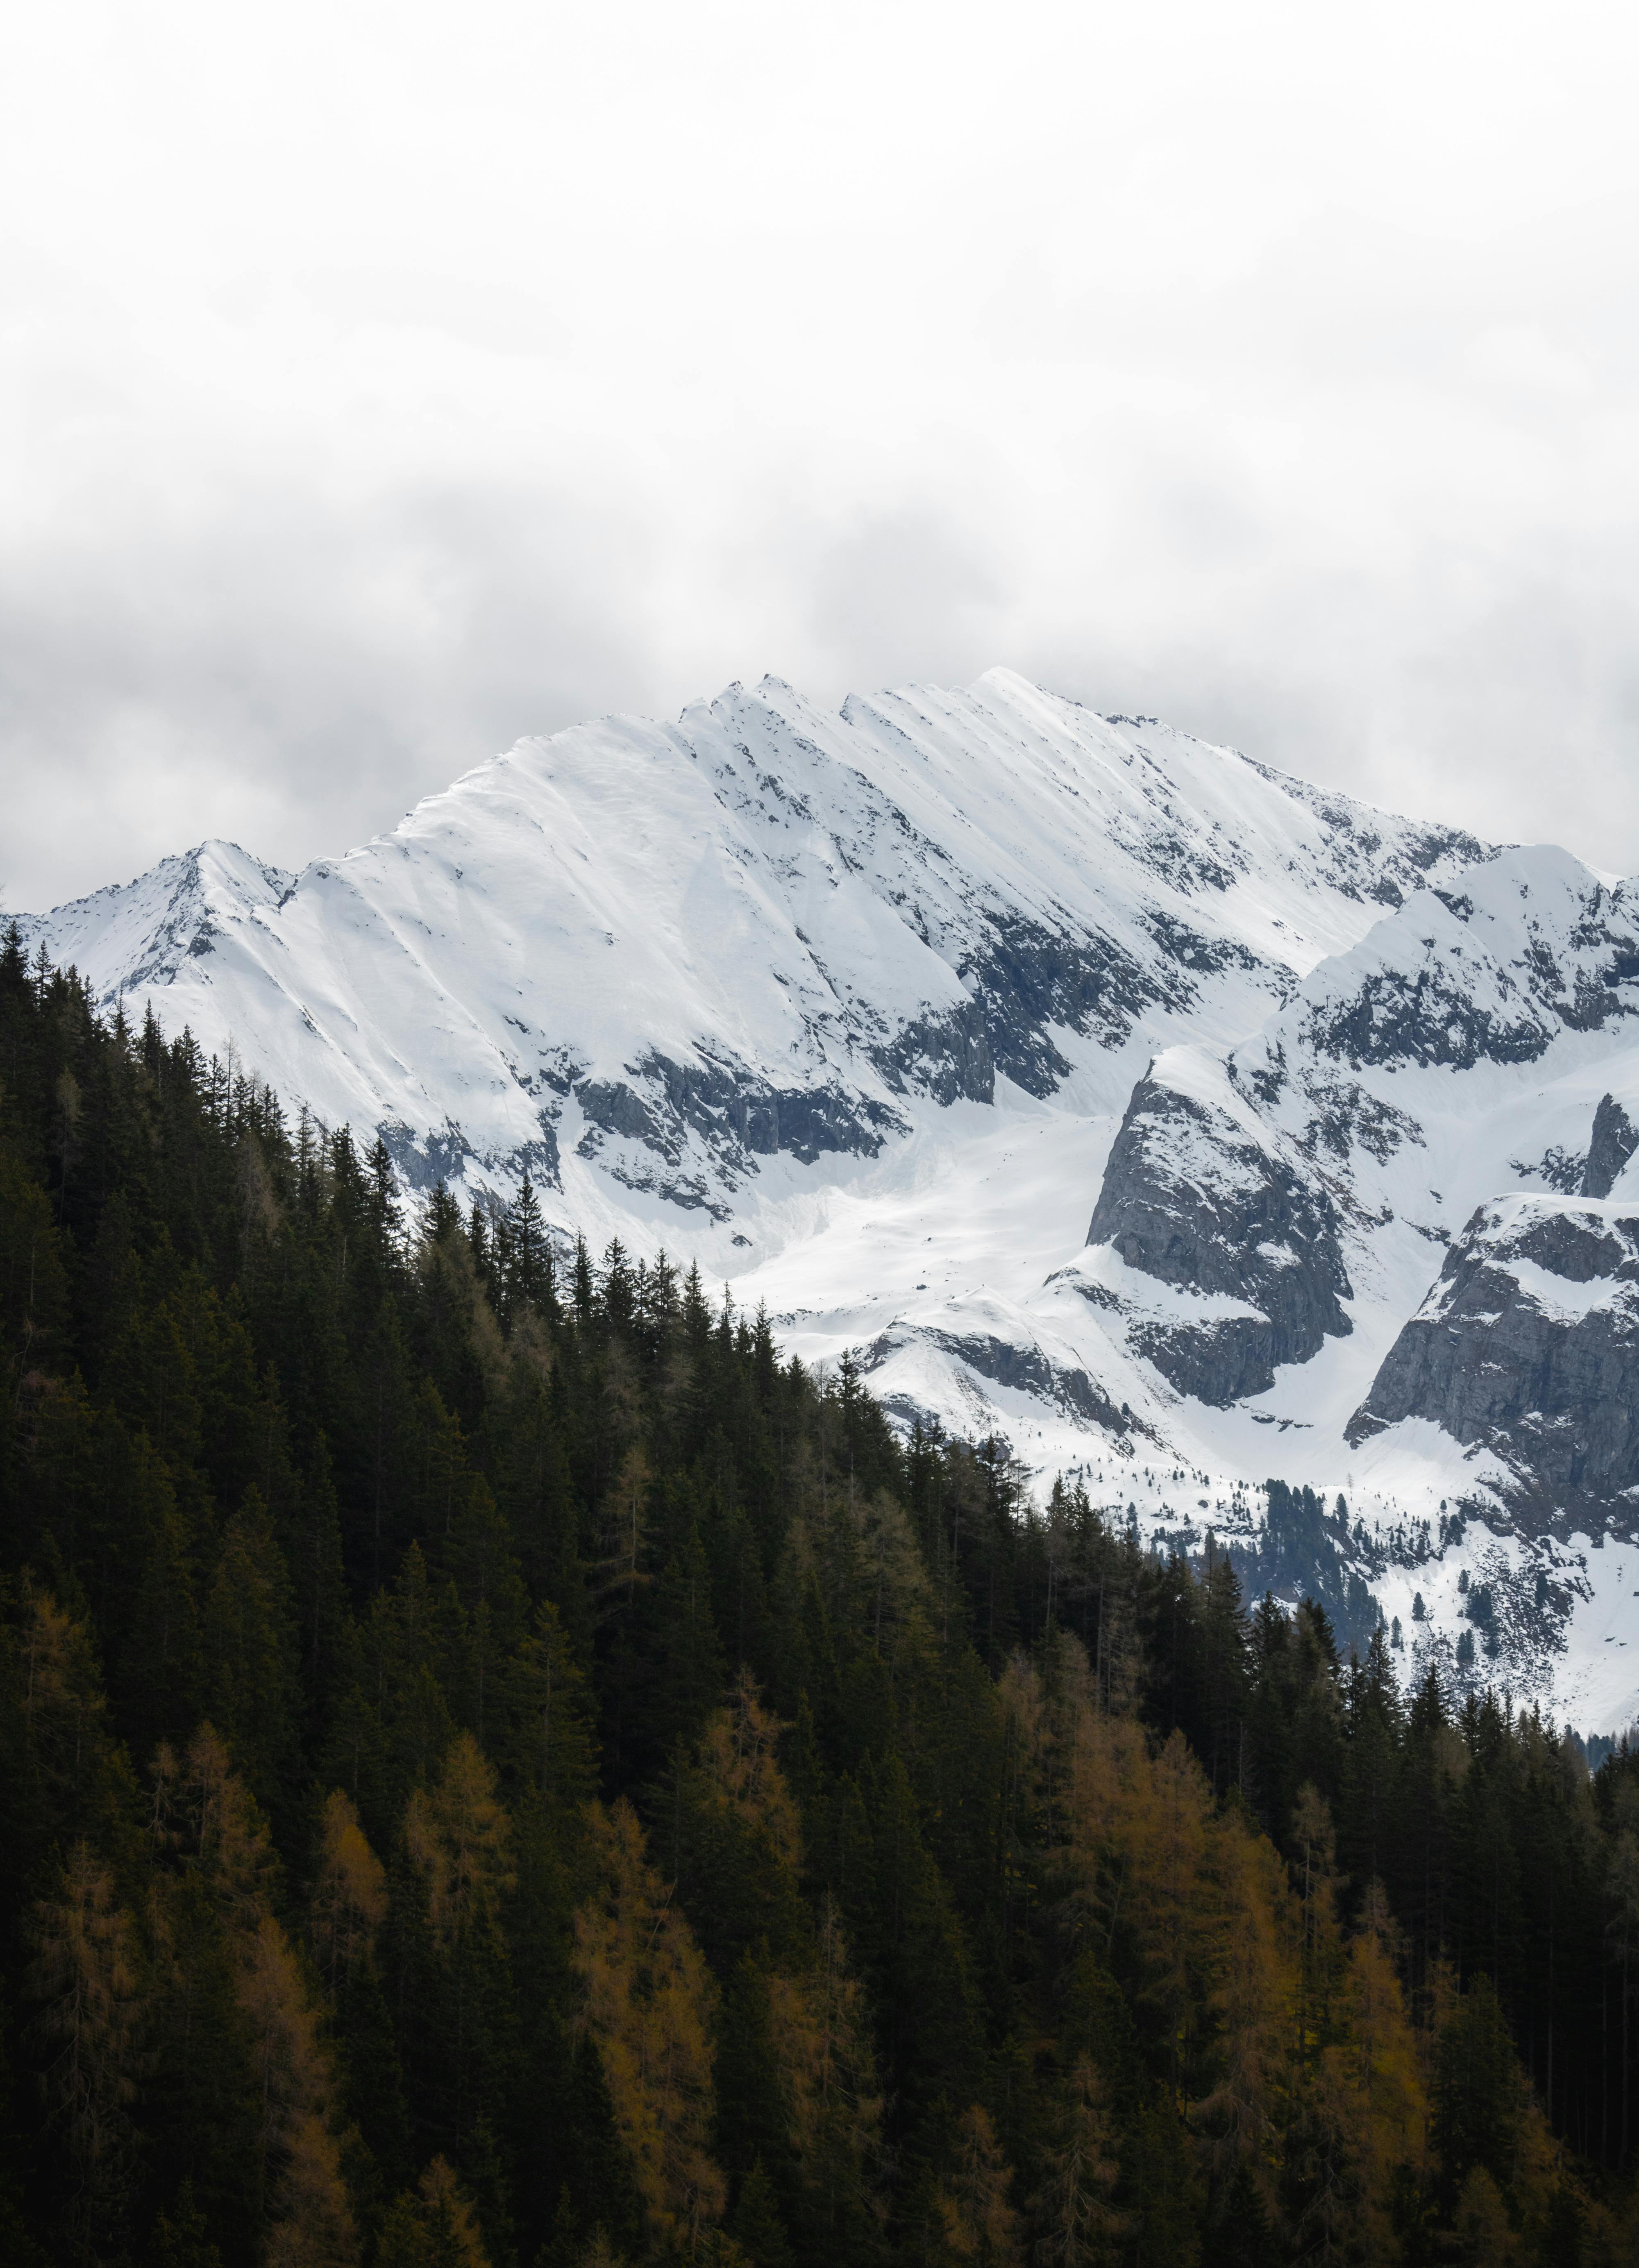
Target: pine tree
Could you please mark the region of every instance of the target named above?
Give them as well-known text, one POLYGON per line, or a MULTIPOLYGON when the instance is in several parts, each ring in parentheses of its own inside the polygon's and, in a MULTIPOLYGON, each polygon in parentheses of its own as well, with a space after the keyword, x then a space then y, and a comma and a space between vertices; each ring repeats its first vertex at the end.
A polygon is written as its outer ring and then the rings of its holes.
POLYGON ((1106 2088, 1090 2058, 1079 2057, 1068 2073, 1057 2102, 1043 2180, 1030 2203, 1037 2232, 1035 2257, 1054 2268, 1088 2268, 1118 2257, 1129 2228, 1128 2218, 1112 2204, 1120 2173, 1106 2088))
POLYGON ((772 2184, 758 2158, 742 2181, 728 2228, 751 2268, 794 2268, 793 2250, 779 2212, 772 2184))
POLYGON ((1209 1938, 1206 1961, 1213 1979, 1207 2002, 1218 2029, 1210 2084, 1192 2110, 1220 2193, 1249 2181, 1265 2204, 1270 2201, 1270 2172, 1287 2113, 1295 2060, 1301 1974, 1292 1957, 1293 1918, 1278 1855, 1264 1838, 1249 1832, 1242 1818, 1232 1814, 1219 1823, 1214 1838, 1215 1898, 1209 1898, 1204 1918, 1209 1938))
POLYGON ((403 1833, 411 1859, 425 1884, 430 1926, 440 1951, 450 1953, 495 1931, 501 1900, 511 1881, 507 1872, 509 1822, 497 1799, 495 1777, 473 1737, 459 1734, 444 1756, 432 1790, 415 1789, 406 1810, 403 1833))
POLYGON ((512 1258, 507 1293, 513 1308, 533 1307, 550 1313, 553 1303, 550 1248, 538 1198, 526 1167, 516 1196, 506 1216, 512 1258))
POLYGON ((171 2211, 158 2214, 145 2256, 144 2268, 223 2268, 220 2250, 210 2239, 209 2219, 197 2206, 191 2181, 182 2182, 171 2211))
POLYGON ((887 2067, 908 2123, 931 2108, 936 2099, 966 2088, 978 2073, 980 2051, 977 2011, 967 1946, 949 1889, 926 1848, 912 1786, 902 1759, 895 1752, 875 1775, 875 1800, 869 1806, 873 1835, 873 1896, 876 1971, 873 1979, 887 2067))
POLYGON ((491 2268, 473 2204, 447 2159, 439 2154, 425 2169, 416 2189, 400 2193, 387 2214, 376 2253, 377 2268, 491 2268))
POLYGON ((1510 2183, 1525 2114, 1524 2081, 1498 1999, 1488 1977, 1477 1976, 1452 2007, 1439 2036, 1432 2097, 1431 2138, 1449 2190, 1460 2194, 1472 2170, 1478 2168, 1500 2189, 1510 2183))
POLYGON ((287 1526, 284 1549, 295 1599, 305 1696, 310 1716, 334 1704, 349 1613, 341 1515, 328 1441, 321 1430, 287 1526))
POLYGON ((533 1628, 519 1640, 502 1673, 498 1699, 502 1721, 496 1742, 498 1760, 535 1792, 552 1817, 574 1817, 594 1794, 597 1772, 597 1746, 587 1676, 550 1599, 537 1608, 533 1628))
POLYGON ((384 1264, 395 1256, 402 1229, 402 1211, 397 1196, 397 1177, 382 1135, 378 1131, 365 1162, 369 1185, 368 1219, 384 1264))
POLYGON ((1237 2167, 1221 2206, 1207 2228, 1204 2268, 1266 2268, 1266 2264, 1281 2257, 1276 2228, 1262 2191, 1251 2169, 1244 2162, 1237 2167))
POLYGON ((297 1773, 301 1702, 300 1659, 293 1589, 261 1492, 252 1488, 227 1524, 200 1624, 206 1707, 258 1802, 275 1813, 282 1808, 297 1773))

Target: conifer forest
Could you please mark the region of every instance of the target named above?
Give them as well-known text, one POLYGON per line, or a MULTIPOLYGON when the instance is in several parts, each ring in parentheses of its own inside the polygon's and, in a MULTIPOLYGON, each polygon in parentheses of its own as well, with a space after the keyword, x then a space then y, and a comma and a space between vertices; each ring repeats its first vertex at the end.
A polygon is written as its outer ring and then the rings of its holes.
POLYGON ((24 959, 13 936, 0 962, 0 2255, 13 2268, 822 2268, 1514 2262, 1556 2268, 1639 2259, 1639 1756, 1620 1745, 1591 1778, 1577 1743, 1505 1698, 1399 1688, 1382 1630, 1348 1647, 1322 1603, 1244 1598, 1228 1559, 1162 1559, 1077 1488, 1033 1503, 1003 1447, 894 1431, 848 1362, 816 1377, 687 1269, 554 1244, 531 1189, 490 1212, 399 1188, 387 1149, 290 1116, 254 1075, 94 1010, 74 975, 24 959))

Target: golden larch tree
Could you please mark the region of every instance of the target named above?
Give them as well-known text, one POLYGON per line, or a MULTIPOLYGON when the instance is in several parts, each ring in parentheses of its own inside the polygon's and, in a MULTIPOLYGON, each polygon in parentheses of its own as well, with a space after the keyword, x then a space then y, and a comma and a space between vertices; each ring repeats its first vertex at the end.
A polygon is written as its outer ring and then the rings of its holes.
POLYGON ((326 1800, 321 1823, 315 1874, 309 1905, 310 1930, 314 1954, 331 1994, 360 1959, 368 1960, 388 1908, 387 1873, 365 1834, 351 1799, 342 1790, 333 1788, 326 1800))
POLYGON ((55 1896, 37 1904, 31 1933, 34 1958, 29 1981, 33 1994, 42 2005, 36 2029, 51 2052, 41 2082, 50 2117, 63 2136, 74 2183, 68 2216, 77 2257, 89 2256, 99 2227, 122 2193, 135 2139, 128 2108, 136 2095, 137 2042, 139 2016, 137 1950, 132 1918, 118 1904, 113 1875, 82 1842, 73 1848, 55 1896))
POLYGON ((981 2106, 974 2105, 956 2123, 953 2161, 933 2193, 927 2250, 929 2261, 939 2268, 963 2268, 971 2262, 978 2268, 1022 2268, 1023 2256, 1016 2214, 1008 2198, 1014 2176, 1000 2145, 990 2114, 981 2106))
POLYGON ((597 2046, 616 2127, 658 2242, 691 2251, 724 2210, 726 2182, 708 2151, 714 2112, 712 2078, 715 1987, 698 1947, 646 1855, 641 1828, 631 1807, 622 1799, 609 1812, 595 1805, 588 1812, 588 1837, 597 1871, 598 1890, 575 1915, 573 1962, 580 1987, 580 2020, 597 2046))

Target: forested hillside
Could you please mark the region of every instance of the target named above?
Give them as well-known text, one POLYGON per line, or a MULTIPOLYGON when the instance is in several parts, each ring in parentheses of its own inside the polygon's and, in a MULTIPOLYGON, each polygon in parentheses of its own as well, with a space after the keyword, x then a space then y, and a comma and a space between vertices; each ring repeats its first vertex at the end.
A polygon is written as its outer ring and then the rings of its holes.
POLYGON ((1074 1491, 1033 1511, 1003 1454, 891 1430, 848 1367, 821 1381, 780 1359, 764 1320, 709 1306, 692 1273, 550 1250, 529 1190, 499 1217, 404 1206, 384 1151, 284 1116, 269 1092, 177 1041, 98 1020, 73 976, 26 962, 14 940, 0 957, 0 1936, 4 1968, 0 2251, 6 2260, 181 2268, 580 2268, 580 2264, 1005 2264, 1634 2260, 1639 1761, 1619 1750, 1591 1783, 1573 1742, 1504 1705, 1398 1691, 1384 1644, 1343 1662, 1324 1611, 1242 1605, 1232 1565, 1159 1561, 1074 1491))

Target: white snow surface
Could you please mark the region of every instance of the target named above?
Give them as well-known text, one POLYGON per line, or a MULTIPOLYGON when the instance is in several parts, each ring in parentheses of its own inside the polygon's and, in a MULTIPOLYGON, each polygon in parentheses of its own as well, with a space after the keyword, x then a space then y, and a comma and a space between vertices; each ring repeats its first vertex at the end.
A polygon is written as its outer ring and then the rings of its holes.
MULTIPOLYGON (((817 1363, 854 1349, 890 1410, 974 1434, 1000 1430, 1043 1482, 1062 1469, 1151 1527, 1244 1525, 1248 1486, 1273 1475, 1347 1495, 1370 1531, 1438 1520, 1443 1498, 1487 1505, 1488 1461, 1415 1420, 1351 1449, 1343 1429, 1475 1206, 1520 1190, 1553 1204, 1573 1183, 1601 1094, 1639 1108, 1639 990, 1612 977, 1606 934, 1635 895, 1555 849, 1506 850, 1369 809, 1148 719, 1104 718, 996 669, 963 690, 914 688, 823 709, 777 679, 690 706, 674 725, 616 717, 520 743, 421 804, 392 832, 292 878, 218 843, 22 925, 27 943, 78 968, 97 996, 255 1069, 284 1099, 367 1139, 380 1127, 418 1186, 442 1174, 463 1197, 506 1197, 527 1165, 560 1230, 692 1258, 742 1306, 766 1302, 786 1348, 817 1363), (1228 1113, 1244 1138, 1325 1179, 1344 1224, 1353 1329, 1249 1402, 1222 1410, 1181 1397, 1134 1349, 1144 1320, 1234 1314, 1237 1303, 1165 1285, 1084 1240, 1111 1142, 1134 1082, 1149 1074, 1228 1113), (1393 1002, 1451 999, 1449 1060, 1360 1040, 1391 1025, 1393 1002), (769 1096, 822 1102, 845 1145, 758 1145, 750 1131, 769 1096), (1008 987, 1015 1045, 993 1029, 994 1081, 970 1067, 951 1096, 952 1042, 1008 987), (1497 1047, 1466 1060, 1458 1028, 1479 1017, 1497 1047), (1576 1009, 1591 984, 1619 1005, 1598 1022, 1576 1009), (1341 1152, 1314 1133, 1325 1113, 1345 1129, 1341 1152)), ((1517 1667, 1519 1685, 1597 1730, 1639 1715, 1639 1548, 1565 1536, 1547 1543, 1575 1596, 1562 1653, 1517 1667)), ((1414 1658, 1449 1659, 1460 1565, 1526 1552, 1500 1506, 1455 1547, 1372 1580, 1414 1658)), ((1607 1203, 1639 1210, 1639 1160, 1607 1203)), ((1544 1299, 1607 1297, 1554 1280, 1544 1299)))

